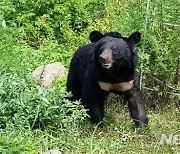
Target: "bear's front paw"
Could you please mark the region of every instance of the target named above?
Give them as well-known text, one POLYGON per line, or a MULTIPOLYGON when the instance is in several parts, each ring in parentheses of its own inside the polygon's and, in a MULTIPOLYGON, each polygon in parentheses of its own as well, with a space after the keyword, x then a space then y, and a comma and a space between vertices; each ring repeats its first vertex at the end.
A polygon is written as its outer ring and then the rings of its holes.
POLYGON ((91 117, 91 121, 94 125, 95 124, 103 123, 103 118, 102 117, 97 115, 98 116, 93 116, 91 117))
POLYGON ((133 119, 133 120, 135 124, 136 128, 140 128, 147 127, 148 123, 148 119, 146 116, 145 118, 133 119))

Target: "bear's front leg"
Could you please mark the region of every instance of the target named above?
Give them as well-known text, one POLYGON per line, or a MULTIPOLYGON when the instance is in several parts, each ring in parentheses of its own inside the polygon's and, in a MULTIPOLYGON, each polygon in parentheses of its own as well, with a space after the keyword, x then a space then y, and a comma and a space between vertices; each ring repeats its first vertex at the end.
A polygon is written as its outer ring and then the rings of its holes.
POLYGON ((108 93, 100 89, 100 87, 95 83, 97 82, 91 82, 90 80, 86 80, 84 85, 86 85, 83 88, 83 102, 86 108, 87 110, 88 108, 88 112, 87 112, 91 119, 92 123, 97 124, 103 121, 104 113, 104 101, 107 94, 108 93))
POLYGON ((129 110, 132 118, 134 122, 136 127, 142 127, 147 125, 148 123, 148 119, 146 115, 146 113, 145 104, 140 92, 139 88, 135 87, 125 92, 125 98, 127 99, 128 103, 129 110))

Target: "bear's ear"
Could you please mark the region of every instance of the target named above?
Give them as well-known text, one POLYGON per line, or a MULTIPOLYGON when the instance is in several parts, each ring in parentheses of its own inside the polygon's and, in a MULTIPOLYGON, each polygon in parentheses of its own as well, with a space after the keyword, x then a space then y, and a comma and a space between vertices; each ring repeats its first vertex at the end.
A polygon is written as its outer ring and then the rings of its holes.
POLYGON ((135 44, 138 44, 141 40, 141 33, 139 32, 135 32, 131 34, 128 39, 135 44))
POLYGON ((90 41, 92 42, 96 42, 105 36, 100 32, 98 31, 92 31, 89 36, 90 41))
POLYGON ((105 33, 105 36, 110 36, 116 38, 121 38, 123 36, 118 32, 109 32, 105 33))

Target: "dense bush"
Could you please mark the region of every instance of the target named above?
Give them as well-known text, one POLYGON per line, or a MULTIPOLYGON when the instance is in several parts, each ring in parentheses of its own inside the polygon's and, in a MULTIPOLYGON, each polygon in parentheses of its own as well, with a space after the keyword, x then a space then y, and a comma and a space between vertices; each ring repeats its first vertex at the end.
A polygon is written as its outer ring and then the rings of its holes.
POLYGON ((30 128, 44 128, 49 126, 56 128, 62 128, 62 130, 67 129, 67 126, 71 126, 73 124, 77 124, 85 118, 85 111, 81 105, 77 102, 70 102, 63 98, 67 95, 64 88, 60 87, 56 87, 44 88, 38 85, 34 85, 31 81, 32 80, 22 79, 16 74, 3 73, 5 74, 0 74, 0 83, 1 87, 0 88, 0 128, 5 128, 9 125, 14 125, 19 127, 30 128))
POLYGON ((3 17, 6 21, 8 26, 11 26, 17 29, 19 33, 18 36, 23 39, 27 41, 27 43, 36 48, 43 44, 43 39, 56 39, 60 43, 66 43, 70 41, 71 45, 77 41, 84 41, 79 38, 80 34, 86 30, 91 27, 91 29, 97 27, 98 29, 102 27, 106 28, 102 22, 105 12, 105 5, 104 1, 92 0, 94 1, 78 1, 72 0, 68 1, 64 0, 48 1, 44 0, 36 1, 30 1, 24 0, 20 1, 14 0, 7 1, 2 2, 2 11, 3 17))

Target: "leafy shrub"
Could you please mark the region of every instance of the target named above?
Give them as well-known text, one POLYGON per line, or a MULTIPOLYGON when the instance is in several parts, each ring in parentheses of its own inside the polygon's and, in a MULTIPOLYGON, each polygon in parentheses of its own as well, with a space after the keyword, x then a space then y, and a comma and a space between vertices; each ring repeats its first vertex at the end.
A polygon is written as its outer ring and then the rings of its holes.
POLYGON ((65 91, 65 89, 61 87, 57 88, 53 87, 47 88, 36 85, 29 81, 25 79, 21 79, 17 74, 12 74, 6 73, 4 74, 0 74, 0 105, 1 103, 0 110, 0 127, 3 128, 7 127, 9 125, 14 125, 18 127, 33 128, 40 128, 42 129, 49 126, 59 128, 63 130, 69 126, 76 124, 82 121, 85 117, 85 111, 81 105, 77 102, 70 102, 63 98, 69 95, 65 91))
POLYGON ((87 1, 78 1, 72 0, 68 1, 64 0, 49 1, 45 0, 37 1, 31 1, 23 0, 19 1, 15 0, 9 0, 7 4, 6 0, 2 2, 2 10, 3 18, 7 21, 7 25, 16 27, 19 32, 18 37, 23 39, 27 41, 27 43, 35 48, 39 48, 43 43, 43 39, 55 39, 59 41, 57 42, 65 43, 69 42, 74 43, 78 40, 83 42, 78 38, 80 34, 88 28, 95 27, 99 29, 102 21, 105 13, 105 6, 106 4, 104 0, 100 2, 99 0, 87 1))

